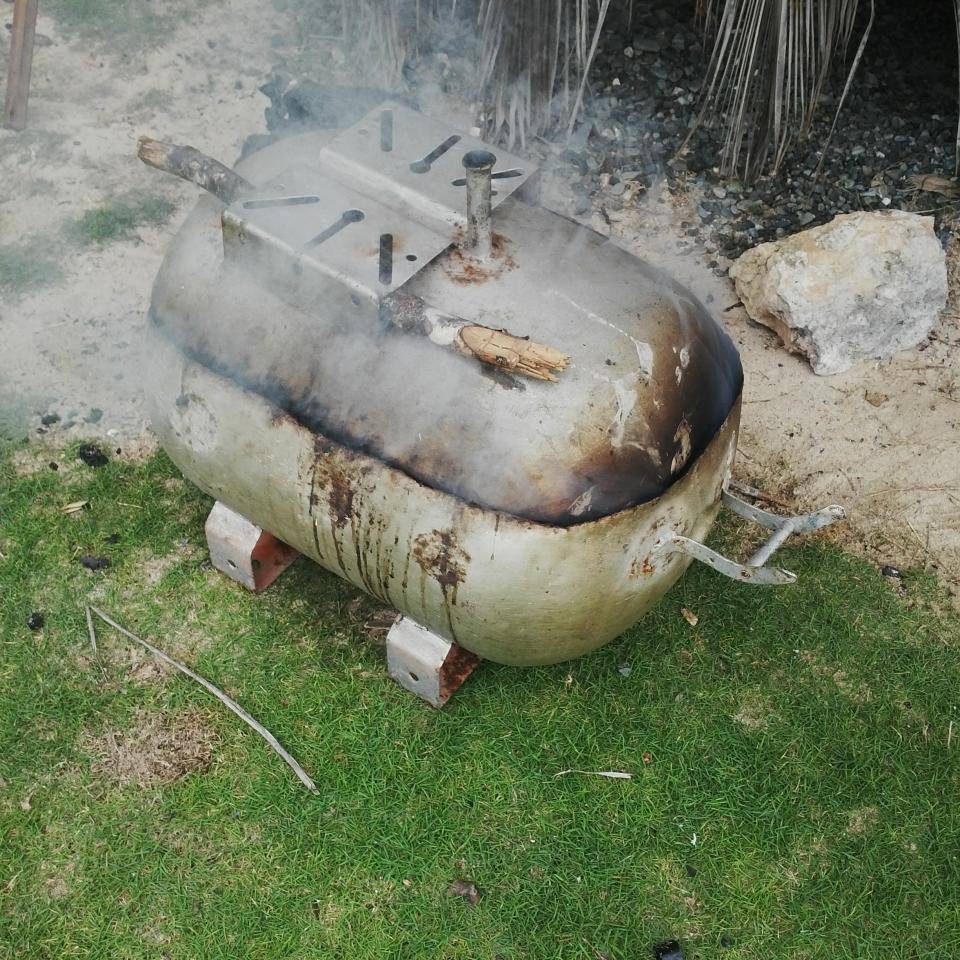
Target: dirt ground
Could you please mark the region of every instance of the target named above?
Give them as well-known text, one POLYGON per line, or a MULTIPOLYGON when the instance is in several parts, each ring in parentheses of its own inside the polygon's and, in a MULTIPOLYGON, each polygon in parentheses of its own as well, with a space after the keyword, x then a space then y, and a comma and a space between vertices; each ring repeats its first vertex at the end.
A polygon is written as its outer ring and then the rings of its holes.
MULTIPOLYGON (((336 40, 297 36, 295 24, 284 34, 282 12, 264 30, 262 2, 233 0, 228 4, 204 4, 147 50, 79 38, 50 16, 41 15, 38 30, 48 40, 36 50, 29 127, 22 133, 0 130, 0 249, 23 248, 41 264, 52 260, 60 279, 0 299, 0 418, 24 434, 46 429, 62 436, 106 435, 128 445, 149 447, 139 393, 139 371, 150 358, 142 356, 140 334, 153 280, 167 243, 191 205, 196 190, 143 167, 135 157, 137 136, 144 134, 191 143, 218 157, 234 158, 248 134, 263 132, 266 99, 257 89, 275 67, 302 55, 305 42, 313 43, 318 81, 363 82, 336 40), (110 243, 78 245, 65 241, 64 227, 91 209, 132 193, 174 200, 177 213, 163 226, 143 226, 110 243), (54 412, 61 422, 43 428, 39 418, 54 412)), ((817 378, 802 359, 786 354, 772 333, 751 323, 737 303, 731 282, 708 271, 703 253, 689 244, 678 225, 690 215, 683 199, 655 191, 635 207, 594 216, 592 225, 621 244, 673 272, 706 300, 739 345, 747 375, 739 470, 744 479, 804 507, 837 502, 849 509, 851 534, 879 563, 935 568, 956 594, 960 592, 960 376, 956 361, 960 327, 955 314, 944 314, 928 342, 889 361, 861 364, 847 374, 817 378)), ((556 182, 548 184, 548 200, 567 213, 573 200, 556 182)), ((9 33, 3 30, 0 61, 5 63, 9 33)))

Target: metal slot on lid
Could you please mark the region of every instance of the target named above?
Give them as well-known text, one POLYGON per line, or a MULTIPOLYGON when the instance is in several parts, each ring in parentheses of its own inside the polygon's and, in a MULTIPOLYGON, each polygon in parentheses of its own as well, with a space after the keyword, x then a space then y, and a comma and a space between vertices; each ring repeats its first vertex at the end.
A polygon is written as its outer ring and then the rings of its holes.
MULTIPOLYGON (((225 254, 254 267, 258 256, 274 257, 278 265, 295 258, 315 282, 299 289, 321 297, 324 284, 336 284, 372 303, 403 284, 459 238, 469 225, 463 158, 489 151, 484 142, 390 101, 375 109, 320 150, 314 163, 293 168, 262 188, 262 194, 231 205, 224 213, 225 254)), ((485 177, 497 180, 497 191, 490 190, 483 209, 492 212, 536 171, 519 157, 499 151, 485 177)), ((281 269, 278 284, 286 284, 290 273, 281 269)), ((490 213, 485 213, 486 232, 490 230, 490 213)), ((268 270, 263 272, 267 282, 273 282, 268 270)))

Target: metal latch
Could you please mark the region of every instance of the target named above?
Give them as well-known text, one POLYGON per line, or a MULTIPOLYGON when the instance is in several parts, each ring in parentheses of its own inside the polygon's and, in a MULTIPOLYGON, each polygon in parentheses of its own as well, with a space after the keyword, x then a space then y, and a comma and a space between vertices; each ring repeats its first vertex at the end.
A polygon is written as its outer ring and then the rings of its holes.
POLYGON ((792 584, 798 579, 795 574, 781 568, 766 565, 776 552, 792 535, 812 533, 845 518, 843 506, 832 505, 813 513, 784 517, 767 512, 735 496, 725 487, 722 492, 722 503, 735 514, 773 531, 765 543, 743 564, 729 559, 699 542, 669 530, 657 540, 651 555, 662 559, 676 552, 681 552, 711 567, 727 577, 745 583, 770 586, 792 584))

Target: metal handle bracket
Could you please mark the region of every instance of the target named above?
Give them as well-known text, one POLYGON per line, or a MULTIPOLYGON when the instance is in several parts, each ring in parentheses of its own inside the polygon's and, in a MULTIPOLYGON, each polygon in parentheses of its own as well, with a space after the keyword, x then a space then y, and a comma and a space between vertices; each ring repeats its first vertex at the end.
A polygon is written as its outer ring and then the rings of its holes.
POLYGON ((725 487, 722 492, 722 503, 737 515, 772 531, 771 537, 743 564, 727 558, 697 541, 671 531, 661 537, 653 550, 661 555, 680 551, 711 567, 726 576, 737 581, 757 585, 784 585, 796 582, 796 575, 784 569, 766 565, 780 547, 794 534, 805 534, 813 532, 845 518, 845 511, 841 506, 833 505, 812 513, 786 517, 782 517, 763 510, 735 496, 725 487))

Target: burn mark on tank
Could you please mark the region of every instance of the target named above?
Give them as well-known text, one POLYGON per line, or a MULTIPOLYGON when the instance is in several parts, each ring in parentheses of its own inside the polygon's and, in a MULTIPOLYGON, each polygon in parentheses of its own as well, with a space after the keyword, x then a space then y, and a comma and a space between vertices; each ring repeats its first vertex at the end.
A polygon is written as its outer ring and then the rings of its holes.
POLYGON ((673 438, 674 443, 678 445, 671 461, 671 474, 676 475, 686 466, 692 451, 692 427, 685 417, 682 419, 675 432, 673 438))
MULTIPOLYGON (((458 498, 471 505, 500 512, 516 522, 562 528, 579 525, 656 498, 699 462, 700 453, 714 434, 717 418, 726 419, 730 409, 713 401, 714 387, 682 395, 672 378, 674 363, 668 364, 647 392, 640 383, 637 407, 621 450, 612 449, 609 431, 612 419, 581 421, 574 444, 583 474, 596 478, 597 487, 590 508, 579 517, 569 514, 570 502, 595 481, 591 479, 565 497, 546 497, 533 504, 528 496, 522 506, 507 498, 487 502, 467 493, 458 482, 463 473, 457 447, 450 437, 436 436, 425 451, 421 446, 400 456, 389 456, 377 436, 371 436, 361 418, 346 420, 322 402, 308 382, 292 384, 279 369, 256 372, 240 345, 228 342, 213 343, 200 324, 195 311, 165 312, 155 302, 150 309, 150 323, 189 359, 261 396, 318 438, 317 453, 323 450, 352 477, 363 463, 371 470, 382 464, 437 494, 458 498), (669 468, 678 448, 672 437, 681 418, 690 423, 692 451, 682 472, 671 477, 669 468), (645 424, 636 415, 642 405, 645 424), (642 428, 634 434, 634 421, 642 428)), ((318 526, 315 538, 329 556, 325 560, 331 567, 337 562, 326 532, 330 525, 325 483, 319 475, 316 484, 322 504, 311 513, 318 526)), ((683 384, 709 382, 712 360, 699 343, 690 343, 690 363, 683 384)), ((729 385, 738 392, 743 378, 738 364, 730 375, 737 379, 729 385)), ((629 357, 622 366, 618 358, 617 372, 633 367, 629 357)), ((651 341, 658 358, 665 352, 656 341, 651 341)), ((398 574, 402 577, 401 554, 397 555, 398 574)))

